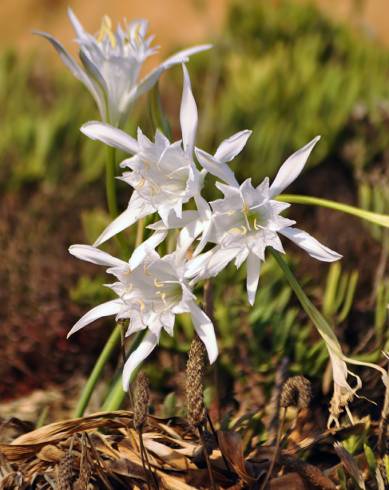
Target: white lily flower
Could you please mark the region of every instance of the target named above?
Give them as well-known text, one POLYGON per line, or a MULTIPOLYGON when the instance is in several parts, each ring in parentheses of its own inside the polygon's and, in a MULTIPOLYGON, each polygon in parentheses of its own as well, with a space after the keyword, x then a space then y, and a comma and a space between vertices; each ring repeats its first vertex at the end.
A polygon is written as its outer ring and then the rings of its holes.
POLYGON ((107 227, 96 241, 95 246, 99 245, 145 216, 158 212, 166 226, 172 214, 181 219, 183 205, 193 197, 197 200, 203 183, 203 175, 197 168, 193 160, 193 151, 197 128, 197 108, 192 94, 189 76, 186 68, 183 64, 184 81, 180 115, 182 136, 182 140, 172 143, 157 129, 154 142, 150 141, 139 128, 136 140, 121 130, 104 123, 96 122, 89 122, 82 127, 81 131, 92 139, 98 140, 133 155, 121 163, 121 167, 131 170, 123 173, 120 178, 134 189, 127 209, 107 227))
POLYGON ((96 101, 102 120, 118 126, 127 118, 132 104, 137 98, 151 89, 163 72, 172 66, 188 61, 190 56, 211 48, 209 44, 196 46, 178 52, 167 59, 144 78, 139 80, 141 68, 146 59, 156 53, 158 48, 150 46, 155 36, 147 36, 148 21, 144 20, 136 20, 119 25, 114 33, 111 21, 107 16, 103 17, 101 28, 97 36, 92 35, 86 31, 70 8, 68 14, 76 34, 76 41, 80 49, 79 55, 82 67, 73 59, 59 41, 49 34, 42 32, 36 32, 47 39, 57 51, 64 63, 76 78, 80 80, 90 92, 96 101))
POLYGON ((139 346, 129 357, 125 364, 123 372, 123 389, 127 392, 132 374, 139 365, 151 353, 158 343, 162 328, 172 337, 176 314, 191 313, 194 329, 206 347, 210 363, 216 360, 218 353, 217 342, 212 322, 196 303, 196 299, 185 276, 186 266, 186 248, 179 245, 175 253, 161 257, 155 252, 150 252, 145 261, 140 263, 133 271, 128 263, 112 256, 94 247, 86 245, 72 245, 69 250, 71 254, 83 260, 108 267, 107 272, 114 275, 118 281, 108 286, 117 294, 118 298, 99 305, 88 312, 77 322, 69 332, 68 337, 99 318, 115 315, 117 320, 124 319, 130 320, 126 336, 147 328, 147 333, 139 346))
POLYGON ((216 245, 211 250, 192 259, 188 266, 187 277, 194 277, 198 279, 215 276, 233 259, 238 268, 247 259, 247 291, 250 304, 254 303, 259 280, 261 262, 265 260, 265 249, 269 246, 280 252, 284 252, 279 234, 284 235, 306 251, 309 255, 318 260, 330 262, 337 260, 342 256, 323 245, 307 233, 293 226, 295 222, 279 214, 291 205, 273 199, 296 179, 304 167, 309 155, 319 138, 317 137, 286 160, 280 169, 271 187, 267 177, 256 189, 248 178, 241 186, 237 185, 235 177, 229 168, 220 166, 215 158, 198 151, 197 155, 209 172, 226 181, 229 185, 217 182, 216 185, 225 197, 211 203, 212 211, 210 222, 201 240, 201 249, 208 242, 216 245), (224 169, 221 175, 220 168, 224 169), (207 165, 211 161, 212 165, 207 165))

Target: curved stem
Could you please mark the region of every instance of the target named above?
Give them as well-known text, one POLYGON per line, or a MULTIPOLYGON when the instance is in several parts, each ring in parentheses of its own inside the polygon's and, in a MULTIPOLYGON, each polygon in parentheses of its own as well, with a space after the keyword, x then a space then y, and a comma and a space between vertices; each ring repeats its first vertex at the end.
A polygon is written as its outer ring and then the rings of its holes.
POLYGON ((100 355, 96 363, 82 392, 74 413, 74 417, 77 418, 82 417, 88 404, 95 387, 109 358, 120 341, 121 335, 121 326, 117 325, 113 330, 100 355))
POLYGON ((282 194, 277 196, 276 200, 283 202, 298 204, 315 205, 324 207, 349 214, 381 226, 389 228, 389 216, 365 210, 357 207, 342 203, 338 203, 338 202, 321 198, 318 198, 311 196, 288 194, 282 194))

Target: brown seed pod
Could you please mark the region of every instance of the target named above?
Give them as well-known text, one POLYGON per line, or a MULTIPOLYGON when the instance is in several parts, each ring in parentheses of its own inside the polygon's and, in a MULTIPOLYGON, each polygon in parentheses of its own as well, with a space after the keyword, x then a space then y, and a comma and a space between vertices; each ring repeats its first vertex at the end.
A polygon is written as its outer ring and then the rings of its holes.
POLYGON ((203 394, 204 389, 203 380, 205 369, 206 355, 206 351, 203 343, 197 335, 196 335, 191 344, 186 370, 186 397, 188 421, 192 426, 197 427, 203 424, 206 419, 206 411, 204 403, 203 394))
POLYGON ((149 381, 147 376, 144 372, 140 372, 137 377, 135 382, 134 395, 134 428, 139 431, 143 426, 145 422, 147 417, 150 394, 149 387, 149 381))
POLYGON ((57 486, 58 490, 72 490, 73 484, 73 456, 69 453, 63 457, 59 463, 57 467, 57 486))
POLYGON ((285 408, 292 406, 296 407, 299 409, 303 409, 308 407, 311 400, 312 395, 311 390, 311 384, 309 380, 302 376, 295 376, 290 378, 283 384, 281 392, 280 401, 280 407, 285 408))

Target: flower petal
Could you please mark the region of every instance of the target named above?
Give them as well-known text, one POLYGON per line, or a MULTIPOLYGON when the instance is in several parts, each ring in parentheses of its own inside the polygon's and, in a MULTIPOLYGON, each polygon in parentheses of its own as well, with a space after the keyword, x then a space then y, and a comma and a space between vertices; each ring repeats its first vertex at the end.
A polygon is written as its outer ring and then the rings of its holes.
POLYGON ((183 63, 189 61, 189 56, 209 49, 213 46, 209 44, 207 45, 201 45, 186 49, 178 52, 166 60, 160 65, 150 72, 127 96, 123 98, 121 109, 121 113, 126 113, 133 101, 151 89, 160 77, 162 73, 174 65, 183 63))
POLYGON ((75 32, 78 38, 79 39, 83 39, 85 35, 85 31, 83 27, 71 8, 69 6, 68 9, 68 16, 75 32))
POLYGON ((100 141, 112 147, 118 148, 126 153, 135 154, 139 151, 139 147, 137 141, 125 132, 106 123, 96 121, 92 121, 84 124, 80 129, 85 135, 94 140, 100 141))
POLYGON ((41 36, 48 40, 57 52, 65 65, 77 79, 83 83, 92 95, 97 105, 102 118, 105 119, 106 113, 106 109, 104 95, 100 88, 98 87, 74 60, 60 42, 48 33, 39 31, 34 31, 34 34, 41 36))
POLYGON ((254 304, 259 280, 261 264, 260 258, 251 251, 248 255, 246 264, 247 268, 247 281, 246 279, 248 299, 251 306, 254 304))
POLYGON ((230 185, 236 187, 240 186, 239 185, 234 173, 227 164, 218 161, 212 156, 206 152, 200 149, 196 148, 195 151, 198 160, 201 166, 211 174, 215 176, 230 185))
POLYGON ((175 64, 184 63, 189 61, 189 57, 195 54, 211 49, 214 46, 211 44, 206 44, 202 45, 199 45, 179 51, 170 57, 166 59, 163 63, 164 67, 168 68, 175 64))
POLYGON ((279 170, 270 188, 270 196, 272 197, 278 195, 296 179, 302 171, 311 152, 316 144, 319 140, 321 136, 317 136, 303 147, 290 156, 283 164, 279 170))
POLYGON ((210 364, 211 364, 217 359, 218 353, 218 349, 216 337, 213 324, 209 317, 205 313, 195 302, 190 302, 189 305, 191 315, 194 327, 197 334, 205 345, 207 351, 210 364))
POLYGON ((187 278, 191 278, 195 277, 199 279, 207 278, 216 276, 222 270, 240 253, 240 249, 236 248, 221 248, 216 246, 211 250, 200 255, 188 261, 185 275, 187 278))
POLYGON ((90 262, 94 264, 111 267, 122 266, 128 267, 128 264, 124 261, 119 259, 99 249, 89 245, 80 244, 70 245, 69 250, 70 254, 82 260, 90 262))
POLYGON ((138 221, 140 219, 152 213, 156 210, 152 206, 147 203, 142 202, 143 205, 132 205, 131 199, 128 208, 123 212, 112 222, 105 229, 98 238, 94 244, 95 247, 99 246, 103 243, 138 221))
POLYGON ((162 231, 157 231, 150 237, 137 247, 134 251, 129 261, 130 268, 133 270, 141 264, 148 255, 150 255, 150 252, 154 251, 157 246, 164 240, 167 235, 167 229, 162 231))
POLYGON ((67 338, 79 330, 93 322, 97 319, 117 314, 121 309, 123 305, 122 301, 120 299, 116 299, 101 304, 93 308, 80 318, 68 333, 67 338))
POLYGON ((130 355, 125 364, 123 370, 122 380, 123 384, 123 389, 126 393, 128 390, 132 375, 137 367, 149 356, 156 346, 160 337, 149 331, 148 331, 140 344, 136 350, 130 355))
POLYGON ((222 142, 219 146, 214 156, 215 159, 221 162, 228 162, 235 158, 238 154, 242 151, 246 144, 248 139, 253 132, 250 130, 243 130, 233 135, 227 139, 222 142))
POLYGON ((295 243, 301 248, 307 252, 310 256, 318 260, 328 262, 332 262, 340 259, 342 256, 336 252, 323 245, 317 240, 306 232, 302 230, 297 228, 288 227, 283 229, 277 232, 285 236, 295 243))
POLYGON ((183 73, 183 90, 180 111, 180 120, 184 150, 188 155, 192 155, 196 137, 198 118, 197 106, 192 92, 190 79, 188 71, 185 65, 182 65, 183 73))

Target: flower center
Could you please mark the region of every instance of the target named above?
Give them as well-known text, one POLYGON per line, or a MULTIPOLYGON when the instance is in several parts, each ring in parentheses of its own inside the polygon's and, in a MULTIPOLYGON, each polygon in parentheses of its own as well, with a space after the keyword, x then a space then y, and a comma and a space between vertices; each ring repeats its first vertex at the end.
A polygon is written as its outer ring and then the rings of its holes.
POLYGON ((246 210, 248 211, 244 213, 247 227, 249 232, 250 231, 254 231, 263 228, 265 221, 264 217, 257 211, 250 210, 246 210))
POLYGON ((161 300, 163 304, 163 309, 168 309, 181 301, 182 297, 182 287, 180 283, 175 281, 159 281, 155 278, 154 284, 157 289, 156 294, 161 300))

